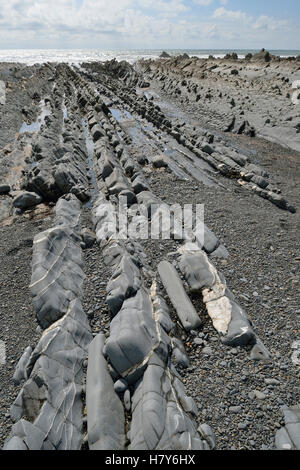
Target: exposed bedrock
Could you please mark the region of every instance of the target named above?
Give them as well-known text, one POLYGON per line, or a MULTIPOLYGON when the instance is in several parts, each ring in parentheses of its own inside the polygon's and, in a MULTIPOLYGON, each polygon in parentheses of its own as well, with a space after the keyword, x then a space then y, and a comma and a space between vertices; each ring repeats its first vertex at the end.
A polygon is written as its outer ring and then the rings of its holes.
MULTIPOLYGON (((291 206, 272 184, 268 174, 256 165, 252 164, 250 154, 246 155, 241 149, 237 150, 218 131, 224 124, 225 115, 219 116, 219 120, 215 125, 217 131, 207 130, 203 128, 197 128, 184 122, 180 122, 167 114, 152 98, 148 98, 145 94, 139 94, 135 88, 128 89, 126 83, 123 82, 121 73, 119 80, 115 80, 111 76, 108 83, 106 65, 100 67, 96 64, 86 64, 87 70, 91 70, 98 75, 108 89, 118 96, 123 105, 127 105, 131 113, 136 113, 153 124, 157 128, 173 137, 182 145, 194 153, 197 157, 210 165, 212 169, 229 178, 247 182, 252 181, 252 185, 245 184, 243 188, 255 191, 255 194, 268 200, 280 208, 294 213, 295 208, 291 206)), ((205 60, 202 66, 200 60, 185 60, 178 62, 174 59, 167 60, 163 59, 154 62, 142 61, 136 66, 136 70, 128 68, 132 76, 136 76, 137 71, 141 76, 145 73, 149 75, 156 87, 165 84, 166 76, 172 74, 172 66, 177 64, 179 68, 176 74, 187 73, 190 63, 195 64, 195 71, 199 65, 206 68, 205 60), (155 72, 156 68, 162 67, 164 71, 162 76, 159 71, 155 72), (161 75, 164 79, 160 80, 161 75)), ((242 120, 240 116, 234 117, 227 130, 233 130, 239 134, 256 135, 246 119, 242 120)), ((191 90, 199 85, 188 84, 184 79, 174 77, 169 82, 179 81, 183 90, 191 90)), ((207 109, 201 110, 201 114, 211 115, 211 108, 212 102, 210 98, 207 109)), ((189 100, 193 93, 188 91, 186 100, 189 100)), ((198 102, 194 100, 191 101, 198 106, 198 102)), ((162 92, 167 91, 163 85, 162 92)), ((192 104, 188 101, 181 104, 187 104, 192 104)), ((216 106, 216 112, 220 109, 216 106)), ((199 114, 199 108, 196 113, 199 114)))
POLYGON ((47 328, 55 321, 65 314, 68 310, 70 302, 81 295, 81 288, 84 276, 82 269, 81 248, 81 238, 76 230, 78 223, 78 219, 80 212, 80 203, 75 196, 69 195, 67 200, 60 200, 56 207, 55 213, 57 225, 50 229, 37 235, 34 240, 32 264, 32 275, 30 287, 30 291, 35 309, 38 322, 43 329, 47 328))
POLYGON ((125 445, 125 421, 123 405, 120 399, 114 389, 114 383, 108 370, 107 363, 102 352, 105 341, 104 335, 98 334, 89 345, 86 395, 89 450, 123 450, 125 445))
MULTIPOLYGON (((160 253, 150 240, 141 238, 134 232, 124 235, 121 220, 126 211, 130 222, 144 219, 137 211, 139 203, 145 206, 144 223, 147 228, 159 223, 164 211, 170 211, 167 177, 173 172, 180 182, 193 182, 192 191, 200 191, 199 181, 218 191, 249 191, 270 201, 278 207, 293 212, 293 208, 272 185, 270 175, 256 163, 250 152, 242 151, 216 132, 195 127, 172 116, 151 94, 150 84, 160 82, 171 96, 200 95, 192 77, 179 85, 176 77, 144 65, 135 71, 129 64, 113 61, 107 64, 84 64, 81 68, 55 64, 48 72, 54 86, 47 90, 47 113, 38 131, 29 136, 20 138, 9 150, 0 150, 2 156, 14 154, 16 161, 24 162, 23 173, 10 182, 5 176, 0 187, 1 196, 17 209, 28 210, 42 202, 55 207, 52 228, 43 231, 34 237, 30 292, 42 336, 36 345, 27 346, 15 369, 13 381, 22 387, 11 408, 11 417, 15 423, 3 449, 66 450, 88 448, 94 450, 203 450, 214 448, 216 444, 212 429, 206 424, 199 425, 209 408, 190 385, 193 369, 202 377, 202 364, 208 369, 204 351, 195 364, 198 346, 207 346, 206 335, 211 321, 201 322, 199 314, 204 306, 222 342, 229 346, 248 346, 251 360, 269 360, 270 354, 256 334, 251 321, 239 302, 234 283, 231 291, 219 269, 230 255, 220 238, 205 225, 180 232, 177 219, 162 223, 162 233, 171 233, 160 253), (92 333, 81 303, 91 306, 88 316, 94 329, 92 333), (82 299, 84 269, 87 274, 87 298, 82 299), (198 410, 191 393, 203 410, 198 410), (158 289, 159 275, 164 289, 158 289), (86 266, 83 265, 82 249, 85 253, 86 266)), ((299 448, 299 409, 285 410, 286 425, 276 434, 277 448, 299 448)), ((229 122, 228 130, 251 135, 251 121, 243 114, 229 122)), ((181 73, 190 69, 185 56, 176 61, 181 73)), ((222 380, 223 366, 216 365, 218 373, 208 379, 222 380)), ((228 79, 241 75, 236 66, 228 79)), ((220 237, 228 229, 216 224, 220 237)), ((24 111, 34 117, 33 108, 24 111)), ((228 356, 239 352, 228 349, 228 356)), ((218 424, 211 424, 217 432, 218 424)))
MULTIPOLYGON (((204 252, 197 249, 197 245, 188 243, 178 250, 182 253, 179 260, 179 267, 189 285, 192 292, 201 293, 209 316, 210 316, 216 329, 222 336, 222 341, 226 344, 233 346, 254 345, 258 348, 257 339, 252 327, 251 323, 243 309, 237 302, 228 287, 225 279, 223 275, 217 271, 204 252)), ((265 359, 269 359, 269 354, 264 348, 261 353, 265 353, 265 359)))
POLYGON ((208 450, 214 447, 214 439, 211 429, 209 433, 211 439, 201 439, 201 434, 190 416, 197 416, 197 409, 194 400, 186 396, 183 385, 173 367, 169 367, 158 355, 153 354, 142 379, 136 385, 132 401, 132 422, 130 432, 131 443, 130 450, 208 450))
POLYGON ((92 337, 88 323, 80 302, 77 298, 70 303, 68 310, 64 316, 45 330, 41 339, 23 367, 23 377, 26 381, 11 409, 11 417, 16 422, 4 447, 5 450, 15 449, 42 450, 61 450, 80 449, 83 441, 83 410, 81 397, 83 389, 83 362, 87 355, 87 350, 92 337))
POLYGON ((30 347, 26 349, 17 366, 14 377, 15 384, 25 381, 17 398, 11 408, 11 417, 16 422, 3 449, 19 449, 42 450, 58 449, 65 450, 81 448, 83 441, 83 363, 87 356, 88 346, 92 339, 90 328, 79 298, 83 279, 80 240, 78 235, 81 204, 75 196, 70 194, 59 200, 55 209, 55 227, 39 234, 35 239, 32 268, 32 281, 30 289, 38 320, 44 331, 39 343, 34 349, 30 347))
POLYGON ((298 62, 294 60, 286 60, 274 57, 264 50, 261 56, 257 54, 250 59, 240 60, 236 58, 215 59, 181 58, 172 58, 152 60, 141 60, 135 66, 136 71, 141 72, 147 81, 155 85, 162 91, 185 106, 189 105, 192 110, 201 114, 203 123, 209 127, 229 132, 251 136, 259 135, 299 151, 300 147, 297 126, 297 112, 291 100, 293 92, 292 83, 299 78, 299 71, 298 62), (270 60, 264 60, 265 54, 269 54, 270 60))
POLYGON ((286 406, 282 407, 282 411, 284 418, 285 422, 285 426, 278 430, 276 434, 275 443, 278 450, 300 450, 300 406, 297 405, 290 408, 286 406))
POLYGON ((175 309, 185 330, 189 331, 197 329, 201 323, 200 319, 195 309, 185 291, 180 278, 175 268, 168 262, 164 261, 159 264, 158 269, 161 279, 175 309))

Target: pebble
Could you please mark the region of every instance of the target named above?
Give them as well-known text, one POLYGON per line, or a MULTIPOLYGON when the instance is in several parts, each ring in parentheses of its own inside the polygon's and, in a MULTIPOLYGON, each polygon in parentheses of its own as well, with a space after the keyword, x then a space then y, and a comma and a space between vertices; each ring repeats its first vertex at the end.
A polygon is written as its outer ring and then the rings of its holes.
POLYGON ((248 427, 248 423, 239 423, 238 425, 238 429, 243 430, 244 430, 248 427))
POLYGON ((276 379, 266 378, 265 379, 265 383, 268 385, 280 385, 280 381, 276 379))
POLYGON ((236 414, 240 413, 242 409, 242 407, 240 406, 230 406, 229 408, 229 412, 236 414))
POLYGON ((264 393, 257 390, 254 390, 254 394, 257 399, 259 400, 263 400, 267 397, 266 396, 264 393))
POLYGON ((203 345, 204 343, 204 341, 200 338, 195 338, 193 341, 194 344, 199 345, 203 345))
POLYGON ((207 346, 202 349, 202 353, 208 355, 212 355, 213 353, 212 349, 208 346, 207 346))

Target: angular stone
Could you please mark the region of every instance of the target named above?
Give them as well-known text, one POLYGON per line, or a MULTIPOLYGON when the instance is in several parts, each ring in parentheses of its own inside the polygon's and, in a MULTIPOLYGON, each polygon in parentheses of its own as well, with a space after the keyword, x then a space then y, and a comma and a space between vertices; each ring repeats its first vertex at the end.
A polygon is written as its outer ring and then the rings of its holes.
POLYGON ((192 292, 202 292, 203 288, 210 288, 217 282, 216 275, 216 271, 211 269, 211 263, 209 263, 207 256, 203 251, 198 251, 194 253, 189 253, 183 254, 180 258, 179 263, 179 267, 181 271, 188 283, 190 287, 192 292))
POLYGON ((164 156, 162 155, 157 155, 152 158, 152 163, 153 167, 157 168, 161 168, 168 167, 168 163, 166 161, 164 156))
POLYGON ((81 289, 84 276, 82 269, 82 254, 80 245, 81 240, 76 230, 78 226, 80 213, 80 204, 74 196, 68 196, 58 202, 55 211, 56 222, 60 224, 37 235, 34 239, 33 247, 32 270, 32 275, 30 287, 30 293, 33 298, 33 302, 36 312, 37 320, 42 328, 47 328, 52 323, 63 316, 67 312, 70 302, 81 295, 81 289))
POLYGON ((22 380, 27 380, 26 369, 30 359, 33 350, 31 346, 28 346, 25 350, 16 367, 15 372, 13 377, 13 381, 15 385, 19 385, 20 384, 22 380))

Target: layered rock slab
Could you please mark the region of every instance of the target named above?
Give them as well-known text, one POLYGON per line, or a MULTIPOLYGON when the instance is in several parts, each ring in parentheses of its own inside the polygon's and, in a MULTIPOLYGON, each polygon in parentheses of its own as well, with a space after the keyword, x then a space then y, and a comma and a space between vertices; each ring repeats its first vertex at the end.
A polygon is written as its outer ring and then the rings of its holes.
POLYGON ((37 346, 32 353, 24 373, 26 381, 11 409, 11 415, 14 420, 20 420, 14 427, 3 449, 22 448, 34 448, 38 450, 61 450, 80 449, 83 441, 83 406, 81 397, 83 389, 83 363, 87 355, 88 346, 92 339, 91 331, 79 300, 75 300, 70 303, 68 311, 64 316, 45 331, 37 346))
POLYGON ((125 441, 125 421, 123 405, 121 401, 115 392, 114 388, 114 384, 107 367, 107 363, 102 352, 105 341, 105 336, 99 333, 89 345, 86 395, 88 432, 88 441, 90 450, 120 450, 124 449, 125 441))

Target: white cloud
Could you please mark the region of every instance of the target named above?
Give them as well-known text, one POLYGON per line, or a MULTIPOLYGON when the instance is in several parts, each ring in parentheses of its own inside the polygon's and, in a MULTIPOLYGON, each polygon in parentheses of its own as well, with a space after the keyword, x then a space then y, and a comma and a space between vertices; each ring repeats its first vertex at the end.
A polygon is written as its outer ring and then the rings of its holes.
POLYGON ((235 20, 247 20, 251 18, 245 13, 241 11, 226 10, 224 7, 219 7, 221 8, 216 9, 213 14, 213 18, 217 18, 235 20))
MULTIPOLYGON (((278 20, 266 15, 254 18, 239 10, 232 10, 225 8, 227 0, 219 0, 218 5, 211 17, 203 15, 195 15, 191 2, 183 0, 56 0, 55 5, 47 0, 0 0, 0 41, 2 47, 25 47, 114 48, 168 48, 199 48, 266 47, 265 38, 271 42, 282 42, 283 36, 277 32, 288 31, 289 25, 286 20, 278 20)), ((193 0, 193 3, 204 6, 212 4, 214 0, 193 0)), ((293 45, 298 33, 290 31, 290 36, 284 35, 293 45)), ((284 44, 278 46, 283 49, 284 44)))
POLYGON ((198 4, 196 5, 206 6, 210 5, 213 1, 214 0, 193 0, 193 3, 198 4))
POLYGON ((261 15, 256 21, 253 25, 253 29, 264 30, 277 31, 281 29, 289 23, 285 20, 275 20, 274 18, 266 16, 267 15, 261 15))

